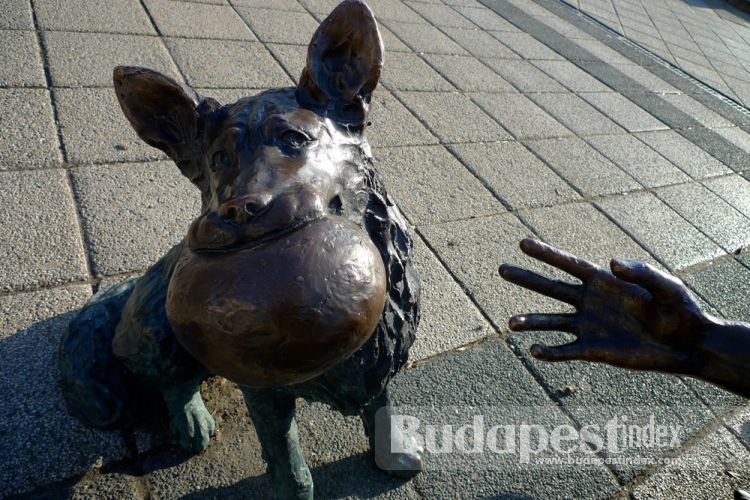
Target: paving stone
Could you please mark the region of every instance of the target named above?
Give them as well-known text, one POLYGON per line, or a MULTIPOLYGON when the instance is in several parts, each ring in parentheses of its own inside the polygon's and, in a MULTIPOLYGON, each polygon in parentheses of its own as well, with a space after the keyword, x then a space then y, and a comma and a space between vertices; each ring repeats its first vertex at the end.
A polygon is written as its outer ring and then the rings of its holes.
POLYGON ((734 124, 697 101, 690 96, 683 94, 669 94, 662 96, 662 98, 687 114, 693 119, 707 127, 728 127, 734 124))
POLYGON ((727 427, 733 431, 746 446, 750 446, 750 409, 745 400, 744 409, 740 411, 727 423, 727 427))
POLYGON ((180 172, 172 162, 165 161, 156 163, 95 166, 75 169, 73 179, 79 203, 83 226, 90 249, 94 273, 98 276, 145 270, 185 236, 190 223, 200 212, 200 193, 180 172))
POLYGON ((450 55, 427 54, 425 57, 429 63, 461 90, 468 92, 486 91, 497 92, 517 92, 512 86, 489 68, 473 57, 450 55))
POLYGON ((614 89, 622 92, 626 90, 642 91, 644 87, 647 91, 663 94, 680 94, 679 90, 670 84, 661 79, 646 68, 635 65, 631 64, 611 64, 612 69, 620 72, 624 76, 630 79, 630 81, 619 84, 614 89))
POLYGON ((309 43, 319 24, 317 20, 305 12, 285 12, 283 16, 279 15, 278 11, 245 7, 238 7, 238 11, 242 17, 261 41, 266 42, 300 44, 305 45, 309 43), (295 29, 290 29, 291 25, 295 29))
MULTIPOLYGON (((396 409, 413 410, 421 418, 419 431, 424 434, 426 425, 471 425, 475 417, 481 416, 486 430, 495 425, 514 425, 529 421, 551 427, 572 423, 553 405, 504 342, 493 341, 482 344, 479 348, 451 355, 411 370, 396 378, 391 385, 396 409), (441 391, 429 400, 425 401, 425 389, 440 386, 441 391)), ((551 466, 523 464, 516 453, 498 454, 485 447, 483 452, 469 454, 456 451, 442 455, 427 454, 425 470, 412 480, 417 492, 424 498, 462 497, 469 491, 473 497, 492 498, 526 498, 575 497, 583 491, 598 497, 609 497, 617 488, 614 478, 598 460, 587 466, 551 466)), ((561 456, 550 451, 539 455, 550 457, 561 456)), ((582 457, 582 452, 573 452, 573 456, 582 457)))
POLYGON ((586 141, 606 157, 628 173, 646 187, 655 187, 689 181, 690 177, 648 146, 631 135, 603 135, 586 137, 586 141))
POLYGON ((415 262, 422 282, 421 295, 422 308, 420 322, 415 342, 410 351, 409 357, 413 362, 454 349, 494 334, 494 330, 484 319, 462 290, 419 236, 414 234, 415 262))
POLYGON ((57 88, 53 94, 57 104, 58 116, 63 140, 69 161, 75 163, 133 161, 166 158, 161 151, 148 145, 139 138, 123 114, 112 88, 57 88))
POLYGON ((5 228, 0 239, 0 246, 3 250, 3 257, 0 261, 0 291, 6 292, 12 290, 29 289, 87 279, 86 262, 77 222, 74 203, 67 183, 66 172, 62 170, 44 170, 36 171, 0 172, 0 226, 5 228))
POLYGON ((518 247, 519 241, 525 237, 533 236, 532 232, 510 213, 487 217, 423 226, 418 229, 422 235, 466 291, 479 305, 498 330, 507 331, 507 322, 512 315, 527 311, 553 312, 559 310, 560 303, 506 282, 499 277, 498 268, 501 263, 508 262, 532 269, 544 269, 540 272, 549 272, 549 268, 524 255, 518 247))
POLYGON ((750 467, 750 453, 736 438, 725 429, 720 428, 688 450, 680 457, 681 461, 667 466, 634 488, 632 495, 634 499, 665 498, 715 499, 720 496, 730 498, 736 488, 747 489, 748 477, 744 472, 750 467), (728 471, 734 474, 729 476, 728 471))
POLYGON ((511 139, 511 136, 465 96, 457 93, 431 92, 397 92, 410 109, 414 111, 437 135, 443 142, 461 142, 502 140, 511 139), (450 121, 446 121, 444 117, 450 117, 450 121))
POLYGON ((223 104, 230 104, 249 96, 254 96, 268 89, 207 89, 197 88, 196 91, 200 94, 198 95, 211 97, 223 104))
POLYGON ((532 94, 528 96, 538 105, 575 133, 583 136, 605 134, 624 133, 623 129, 603 114, 598 111, 578 96, 573 94, 532 94))
MULTIPOLYGON (((738 127, 730 127, 726 128, 720 128, 714 129, 714 132, 728 141, 728 142, 737 147, 742 155, 746 155, 750 150, 750 134, 738 127)), ((736 170, 746 170, 747 168, 745 164, 739 162, 734 166, 736 170)))
MULTIPOLYGON (((0 368, 0 399, 4 402, 0 407, 0 449, 4 464, 0 474, 0 490, 5 495, 17 494, 85 472, 100 461, 107 464, 126 457, 125 445, 118 434, 95 431, 85 428, 68 414, 59 389, 57 362, 60 339, 75 310, 83 305, 90 295, 90 286, 65 287, 1 297, 0 302, 0 359, 4 360, 0 368)), ((58 245, 62 239, 58 236, 53 238, 58 245)))
POLYGON ((656 191, 658 197, 664 201, 691 223, 697 227, 728 252, 731 253, 750 244, 750 220, 718 196, 699 183, 689 183, 661 188, 656 191))
POLYGON ((371 145, 379 147, 430 144, 438 143, 438 139, 423 126, 390 92, 381 88, 376 91, 372 100, 368 120, 371 124, 367 129, 367 136, 371 145))
POLYGON ((49 91, 40 89, 0 89, 0 107, 3 111, 0 115, 0 128, 3 132, 0 142, 0 171, 10 167, 26 167, 30 168, 53 165, 59 163, 62 159, 60 153, 51 105, 49 91))
MULTIPOLYGON (((698 435, 701 429, 713 421, 715 417, 704 404, 696 400, 694 393, 677 377, 670 375, 620 369, 603 364, 582 362, 552 363, 533 359, 529 353, 530 346, 536 343, 551 345, 559 345, 572 341, 571 335, 551 332, 524 332, 510 336, 510 341, 529 363, 536 377, 547 391, 556 395, 561 405, 579 426, 598 425, 600 430, 615 417, 619 422, 642 426, 648 424, 651 417, 657 426, 679 426, 677 436, 681 445, 698 435), (571 386, 577 388, 570 394, 564 393, 562 388, 571 386)), ((641 461, 624 462, 611 461, 609 466, 624 484, 653 467, 644 460, 670 457, 677 450, 671 446, 657 447, 626 447, 617 451, 609 449, 605 440, 601 453, 606 457, 616 460, 628 459, 641 461)))
POLYGON ((393 33, 414 51, 422 53, 452 54, 465 55, 468 53, 447 36, 433 26, 425 24, 413 24, 388 20, 384 23, 393 33))
POLYGON ((33 30, 34 27, 30 4, 29 0, 0 0, 0 9, 3 12, 3 16, 0 16, 0 29, 24 29, 33 30))
POLYGON ((156 34, 145 10, 138 0, 66 0, 63 7, 59 0, 41 0, 33 2, 40 29, 49 30, 103 32, 137 34, 156 34))
POLYGON ((417 55, 410 53, 394 53, 387 56, 383 69, 382 82, 391 89, 404 90, 447 91, 455 90, 455 87, 417 55))
POLYGON ((422 3, 418 1, 404 2, 420 14, 434 26, 445 27, 474 28, 474 24, 447 5, 431 4, 422 3))
POLYGON ((35 33, 30 31, 0 30, 0 42, 6 49, 0 53, 0 86, 47 86, 40 56, 40 50, 35 33))
POLYGON ((655 131, 635 134, 638 137, 693 178, 701 178, 730 173, 730 169, 713 157, 674 131, 655 131))
POLYGON ((641 187, 634 179, 580 139, 576 138, 559 138, 542 140, 526 141, 525 144, 548 162, 557 173, 579 190, 585 196, 597 196, 605 194, 626 192, 641 187))
POLYGON ((522 94, 501 93, 503 94, 471 94, 472 99, 479 104, 482 109, 493 117, 505 128, 518 139, 534 139, 566 136, 573 135, 568 129, 522 94))
POLYGON ((48 491, 47 494, 54 496, 66 497, 72 500, 79 500, 95 498, 116 498, 119 500, 141 500, 143 497, 137 478, 131 475, 114 472, 116 473, 107 473, 98 475, 91 479, 86 477, 71 487, 64 487, 57 491, 48 491))
POLYGON ((472 2, 472 4, 467 6, 459 6, 454 9, 459 12, 481 28, 488 31, 513 32, 518 32, 521 30, 491 10, 480 6, 476 3, 472 2))
POLYGON ((399 0, 369 0, 367 3, 370 7, 378 20, 396 21, 405 23, 426 25, 429 23, 425 19, 406 4, 399 0))
POLYGON ((112 86, 112 72, 114 67, 119 65, 140 66, 158 71, 182 82, 182 77, 161 40, 155 37, 112 34, 63 32, 49 31, 44 33, 48 61, 53 86, 112 86))
POLYGON ((378 26, 380 32, 384 47, 386 58, 388 58, 391 52, 406 52, 410 53, 411 49, 398 38, 387 28, 382 25, 378 26))
MULTIPOLYGON (((547 207, 524 210, 520 212, 522 218, 531 225, 543 240, 550 244, 586 259, 604 268, 609 268, 611 258, 646 260, 657 267, 661 267, 646 251, 597 209, 587 202, 565 204, 564 206, 547 207)), ((568 280, 572 280, 571 276, 565 275, 568 280)))
POLYGON ((493 32, 492 34, 504 44, 519 54, 525 59, 536 60, 534 59, 551 60, 561 60, 564 58, 530 35, 526 33, 506 32, 493 32))
POLYGON ((750 217, 750 182, 742 177, 737 175, 730 175, 709 179, 703 182, 706 187, 719 196, 747 217, 750 217))
POLYGON ((563 85, 573 92, 611 92, 610 88, 598 80, 571 63, 567 61, 534 60, 533 65, 540 69, 552 77, 559 83, 563 85))
POLYGON ((722 317, 730 320, 750 322, 750 270, 733 258, 720 258, 690 270, 685 273, 681 274, 681 279, 708 301, 718 312, 722 317))
POLYGON ((443 28, 443 31, 469 52, 476 57, 485 58, 520 59, 520 56, 507 47, 487 32, 478 29, 452 28, 443 28))
POLYGON ((266 44, 266 48, 272 53, 289 75, 293 82, 297 83, 306 63, 307 53, 307 47, 302 45, 272 44, 266 44))
POLYGON ((482 178, 496 193, 509 203, 513 209, 535 206, 552 205, 581 198, 569 185, 522 145, 516 142, 498 142, 495 143, 459 144, 451 146, 460 159, 482 178))
POLYGON ((602 208, 641 244, 673 271, 700 263, 718 256, 723 253, 719 247, 651 193, 635 193, 605 199, 596 203, 602 208))
POLYGON ((579 95, 608 117, 630 132, 635 132, 668 129, 669 127, 657 119, 652 115, 622 95, 617 93, 583 93, 579 95))
POLYGON ((505 79, 514 85, 521 92, 563 92, 566 90, 561 85, 528 62, 503 59, 485 58, 483 61, 505 79))
POLYGON ((178 66, 186 76, 188 83, 193 86, 225 88, 230 87, 258 88, 285 87, 292 83, 290 79, 262 44, 251 42, 220 40, 182 39, 165 39, 168 47, 178 66))
MULTIPOLYGON (((272 2, 265 0, 229 0, 229 3, 235 6, 245 6, 259 8, 271 9, 285 11, 293 11, 304 12, 305 10, 303 6, 295 0, 275 0, 272 2)), ((223 3, 223 0, 222 0, 218 3, 223 3)))
POLYGON ((571 60, 580 61, 588 61, 597 64, 618 65, 636 65, 633 62, 614 50, 597 40, 579 40, 575 43, 583 50, 578 52, 576 56, 571 58, 571 60))
POLYGON ((399 203, 405 214, 413 224, 418 225, 487 215, 506 211, 500 202, 457 160, 443 146, 418 146, 399 148, 378 148, 375 153, 379 171, 384 175, 389 191, 399 203))
POLYGON ((161 35, 170 36, 181 36, 194 38, 257 40, 251 31, 231 6, 180 2, 171 0, 144 0, 146 5, 161 35))

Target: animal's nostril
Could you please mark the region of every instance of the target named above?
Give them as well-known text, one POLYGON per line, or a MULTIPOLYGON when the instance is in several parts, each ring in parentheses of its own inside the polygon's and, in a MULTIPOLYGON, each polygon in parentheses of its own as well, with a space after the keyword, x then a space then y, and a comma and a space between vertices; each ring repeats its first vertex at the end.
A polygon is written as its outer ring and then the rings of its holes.
POLYGON ((225 220, 234 222, 237 216, 237 209, 234 207, 227 207, 223 212, 222 216, 225 220))

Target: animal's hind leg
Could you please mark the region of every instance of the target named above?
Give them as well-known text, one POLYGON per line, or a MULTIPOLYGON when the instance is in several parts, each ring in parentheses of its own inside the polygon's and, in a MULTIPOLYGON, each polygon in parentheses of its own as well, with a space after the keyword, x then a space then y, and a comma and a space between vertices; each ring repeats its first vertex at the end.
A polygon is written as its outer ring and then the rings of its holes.
POLYGON ((257 391, 243 388, 243 394, 261 445, 263 457, 266 462, 276 491, 279 498, 313 500, 313 482, 300 447, 297 424, 295 418, 295 397, 273 391, 257 391))
POLYGON ((413 438, 403 432, 402 428, 393 426, 390 396, 387 386, 378 397, 370 405, 366 406, 361 414, 361 418, 375 458, 376 465, 381 469, 403 478, 410 478, 422 471, 422 449, 418 446, 413 438))

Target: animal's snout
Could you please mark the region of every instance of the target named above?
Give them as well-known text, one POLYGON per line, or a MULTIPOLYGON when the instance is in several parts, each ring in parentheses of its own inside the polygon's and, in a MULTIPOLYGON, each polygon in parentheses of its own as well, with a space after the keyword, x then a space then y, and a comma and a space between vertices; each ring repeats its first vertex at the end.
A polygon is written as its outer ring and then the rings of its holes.
POLYGON ((263 213, 268 207, 272 197, 271 194, 255 194, 230 200, 224 203, 219 207, 218 214, 224 221, 240 225, 244 224, 263 213))

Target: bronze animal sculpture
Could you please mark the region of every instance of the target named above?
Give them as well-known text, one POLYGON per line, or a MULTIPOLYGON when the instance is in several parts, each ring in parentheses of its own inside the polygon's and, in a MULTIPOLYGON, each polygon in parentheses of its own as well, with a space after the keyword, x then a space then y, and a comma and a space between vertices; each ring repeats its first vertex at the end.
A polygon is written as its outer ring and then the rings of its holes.
POLYGON ((746 397, 750 397, 750 324, 719 319, 704 312, 695 298, 679 279, 663 272, 644 262, 613 259, 610 264, 611 271, 533 239, 526 239, 521 242, 522 251, 532 257, 564 271, 581 281, 580 285, 554 280, 516 266, 503 264, 498 271, 505 280, 574 306, 577 312, 570 314, 525 314, 512 317, 508 322, 512 331, 561 331, 571 333, 577 337, 576 341, 560 346, 543 346, 535 343, 530 349, 535 358, 550 361, 582 360, 600 362, 626 368, 682 374, 702 379, 746 397))
POLYGON ((71 323, 61 346, 60 361, 62 388, 71 413, 90 426, 111 429, 129 423, 152 404, 154 394, 166 403, 171 430, 178 444, 197 452, 206 448, 216 427, 200 396, 199 383, 216 373, 240 384, 277 492, 281 497, 312 498, 313 485, 299 445, 295 415, 295 397, 324 402, 346 415, 360 415, 378 466, 407 478, 422 469, 420 453, 391 453, 391 443, 409 438, 393 434, 386 418, 376 434, 376 411, 389 408, 388 382, 406 362, 419 320, 419 282, 411 259, 412 245, 403 217, 386 192, 364 136, 369 105, 383 66, 383 46, 372 11, 360 0, 345 0, 321 23, 309 46, 306 65, 296 88, 273 89, 224 106, 159 73, 142 68, 119 67, 114 70, 115 91, 126 116, 142 140, 166 152, 202 194, 202 211, 185 238, 141 276, 98 292, 71 323))

